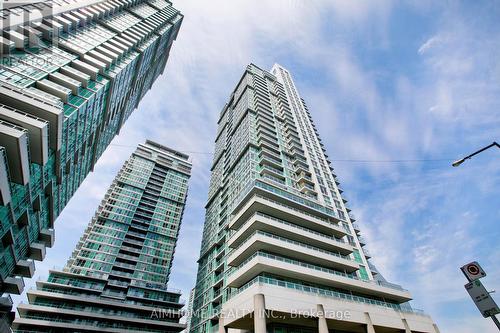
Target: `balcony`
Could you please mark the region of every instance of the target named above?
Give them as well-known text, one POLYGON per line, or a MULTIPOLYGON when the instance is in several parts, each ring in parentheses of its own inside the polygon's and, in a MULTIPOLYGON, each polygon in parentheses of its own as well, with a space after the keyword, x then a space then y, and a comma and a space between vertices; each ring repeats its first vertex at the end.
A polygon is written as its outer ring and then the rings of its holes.
POLYGON ((45 244, 36 242, 30 244, 30 258, 35 260, 42 261, 45 257, 46 252, 46 248, 45 244))
POLYGON ((291 149, 291 155, 298 159, 302 159, 305 160, 304 155, 305 157, 305 153, 303 149, 298 147, 295 145, 293 145, 291 149))
POLYGON ((281 156, 279 150, 272 150, 265 147, 260 147, 261 151, 260 152, 260 156, 265 155, 275 159, 280 162, 281 162, 281 156))
MULTIPOLYGON (((124 245, 122 245, 121 248, 123 250, 136 253, 142 253, 142 249, 140 248, 136 248, 124 245)), ((126 255, 125 257, 124 255, 120 253, 119 256, 124 256, 124 259, 125 258, 130 257, 132 256, 126 255)), ((134 257, 135 259, 136 261, 138 257, 134 257)))
POLYGON ((297 165, 294 170, 295 174, 299 176, 299 177, 303 174, 310 177, 312 174, 309 170, 309 168, 302 165, 297 165))
POLYGON ((213 287, 218 287, 223 285, 224 277, 224 272, 219 272, 221 273, 215 274, 213 282, 214 282, 213 287))
POLYGON ((287 221, 282 220, 256 211, 228 241, 228 246, 234 248, 238 246, 251 236, 255 232, 259 230, 270 233, 282 236, 295 241, 304 243, 329 251, 337 251, 343 255, 347 255, 353 252, 353 246, 340 239, 330 236, 331 233, 325 234, 315 231, 287 221))
POLYGON ((243 243, 233 250, 227 261, 229 266, 237 266, 254 253, 258 251, 263 251, 277 253, 287 253, 287 255, 295 259, 307 262, 313 264, 321 265, 330 268, 338 269, 353 272, 359 269, 359 265, 348 257, 335 252, 324 250, 320 248, 261 231, 256 231, 243 243))
POLYGON ((300 193, 301 192, 307 194, 317 195, 317 190, 316 192, 314 186, 309 183, 305 182, 302 182, 298 184, 300 193))
POLYGON ((361 280, 357 276, 300 261, 287 258, 264 252, 256 252, 230 273, 227 279, 227 285, 230 287, 240 288, 250 281, 256 276, 265 272, 297 280, 301 280, 321 285, 345 289, 379 297, 405 302, 411 300, 409 292, 397 285, 389 284, 383 285, 379 281, 369 280, 361 280))
POLYGON ((5 292, 14 294, 18 294, 18 295, 22 293, 25 285, 23 280, 22 277, 14 276, 9 276, 3 281, 4 289, 5 287, 5 292))
POLYGON ((301 147, 302 145, 300 141, 300 138, 294 135, 288 135, 287 139, 286 140, 288 144, 292 145, 296 144, 297 146, 301 147))
POLYGON ((29 181, 29 165, 28 134, 27 130, 10 123, 0 120, 0 141, 5 148, 6 156, 7 156, 8 168, 10 172, 10 179, 17 184, 26 185, 29 181))
POLYGON ((129 229, 129 232, 128 230, 127 235, 133 236, 139 238, 143 239, 146 238, 147 233, 141 233, 133 231, 129 229))
POLYGON ((213 296, 212 302, 218 302, 222 300, 222 288, 221 288, 214 291, 213 296))
POLYGON ((118 287, 129 288, 127 287, 131 284, 128 282, 116 280, 108 280, 108 285, 118 287))
POLYGON ((42 229, 40 232, 39 236, 39 240, 45 244, 47 248, 48 246, 50 249, 53 245, 55 241, 55 233, 54 229, 42 229))
POLYGON ((222 258, 224 254, 226 249, 225 247, 222 247, 216 250, 216 259, 218 260, 222 258))
POLYGON ((245 203, 245 205, 233 217, 229 223, 229 229, 239 229, 254 213, 258 212, 310 229, 321 233, 334 235, 339 238, 344 236, 348 233, 345 229, 338 225, 336 221, 326 219, 322 218, 317 215, 310 214, 305 210, 299 209, 278 201, 259 195, 255 195, 245 203))
POLYGON ((310 186, 314 186, 314 183, 311 176, 304 172, 300 172, 299 177, 297 180, 298 185, 300 186, 303 184, 309 184, 310 186))
POLYGON ((285 132, 289 135, 293 136, 297 138, 299 138, 299 133, 296 131, 297 130, 289 126, 287 126, 285 130, 285 132))
POLYGON ((306 162, 305 160, 301 159, 295 159, 293 163, 296 168, 296 169, 300 167, 302 167, 307 170, 309 167, 309 166, 306 162))
POLYGON ((222 271, 223 271, 224 267, 224 262, 223 257, 221 258, 217 260, 216 259, 214 270, 217 274, 218 273, 222 271))
POLYGON ((267 127, 260 126, 260 124, 258 124, 256 128, 257 129, 257 133, 260 135, 264 134, 274 139, 276 139, 277 135, 276 131, 273 128, 272 130, 267 127))
POLYGON ((115 261, 113 266, 116 267, 120 267, 122 268, 134 270, 136 266, 136 264, 130 264, 122 262, 115 261))
POLYGON ((363 248, 363 252, 366 258, 368 259, 372 257, 369 251, 365 248, 363 248))
POLYGON ((34 261, 30 259, 26 260, 19 260, 16 264, 14 272, 24 277, 30 278, 34 275, 35 267, 34 261))
POLYGON ((296 160, 302 161, 303 163, 307 163, 307 160, 304 154, 302 153, 300 153, 296 150, 298 149, 294 149, 295 153, 294 151, 293 156, 294 156, 296 160))
POLYGON ((280 158, 277 158, 272 155, 266 154, 260 154, 261 160, 261 164, 266 164, 272 166, 270 167, 281 168, 282 166, 282 162, 280 158))
POLYGON ((0 98, 4 104, 6 104, 18 110, 23 110, 33 116, 49 122, 49 136, 48 140, 51 149, 59 150, 61 146, 62 134, 62 123, 63 113, 61 112, 62 104, 59 100, 60 105, 50 103, 45 99, 39 97, 39 93, 44 94, 33 87, 22 91, 5 86, 0 86, 0 98))
POLYGON ((107 297, 122 299, 126 299, 124 298, 128 295, 127 294, 126 292, 116 292, 109 290, 104 290, 101 295, 107 297))
POLYGON ((132 239, 128 238, 124 238, 123 240, 124 244, 125 242, 130 244, 134 244, 139 246, 143 246, 143 241, 139 241, 132 239))
POLYGON ((139 258, 139 256, 134 256, 126 254, 119 252, 117 256, 117 258, 126 259, 134 261, 137 261, 139 258))
POLYGON ((264 146, 267 148, 277 152, 279 155, 280 149, 279 151, 279 146, 278 142, 275 137, 271 137, 266 133, 264 132, 260 134, 257 140, 258 141, 260 145, 264 146))
POLYGON ((274 177, 278 178, 282 180, 285 180, 285 176, 283 175, 283 171, 278 168, 273 167, 268 165, 263 165, 261 170, 260 172, 261 176, 263 174, 268 174, 274 177))
POLYGON ((259 132, 259 131, 263 131, 270 132, 268 133, 274 137, 276 137, 277 136, 276 131, 274 126, 270 126, 269 124, 261 122, 257 122, 256 130, 259 132))
MULTIPOLYGON (((12 298, 9 294, 5 294, 0 296, 0 311, 2 311, 4 313, 9 312, 12 310, 13 302, 12 298)), ((7 332, 9 331, 4 331, 7 332)))
POLYGON ((31 162, 43 165, 48 161, 48 152, 49 148, 48 137, 48 128, 49 122, 7 106, 0 104, 0 119, 8 122, 27 130, 29 138, 29 142, 30 158, 31 162))
POLYGON ((275 129, 274 123, 262 117, 261 117, 257 119, 257 126, 262 126, 262 127, 267 129, 271 131, 274 131, 275 129))

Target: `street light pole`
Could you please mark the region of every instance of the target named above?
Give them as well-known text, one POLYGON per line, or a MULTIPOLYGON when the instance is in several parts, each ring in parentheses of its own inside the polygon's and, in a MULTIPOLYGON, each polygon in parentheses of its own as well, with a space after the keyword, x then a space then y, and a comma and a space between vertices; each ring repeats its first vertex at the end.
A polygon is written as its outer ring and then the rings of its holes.
POLYGON ((453 168, 454 167, 458 167, 461 164, 466 160, 471 158, 476 155, 490 148, 495 146, 500 149, 500 145, 496 142, 493 142, 493 143, 463 158, 452 163, 453 168))
POLYGON ((494 314, 492 317, 491 315, 491 317, 493 321, 496 325, 499 330, 500 330, 500 323, 498 319, 494 314))

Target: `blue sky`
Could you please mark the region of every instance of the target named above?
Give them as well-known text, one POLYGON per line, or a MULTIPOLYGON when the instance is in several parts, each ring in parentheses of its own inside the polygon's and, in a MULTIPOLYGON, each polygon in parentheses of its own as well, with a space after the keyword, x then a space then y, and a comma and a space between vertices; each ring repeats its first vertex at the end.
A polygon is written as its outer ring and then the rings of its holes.
MULTIPOLYGON (((389 281, 401 284, 414 294, 413 305, 431 314, 443 332, 496 332, 492 322, 482 318, 464 290, 465 279, 457 268, 469 261, 478 260, 488 272, 484 282, 489 290, 500 289, 500 227, 500 151, 488 151, 456 168, 450 167, 450 161, 500 138, 500 1, 333 1, 313 1, 283 0, 261 1, 184 0, 173 2, 186 16, 165 71, 131 117, 56 222, 56 242, 43 263, 38 263, 35 278, 27 282, 27 290, 40 276, 45 279, 49 268, 63 266, 117 171, 137 144, 149 138, 177 149, 190 152, 194 164, 187 207, 177 248, 170 285, 184 290, 185 297, 195 281, 213 145, 218 115, 247 64, 251 62, 269 70, 275 61, 289 69, 312 114, 354 213, 357 217, 375 264, 389 281), (433 160, 424 162, 385 162, 388 160, 433 160), (366 162, 345 160, 371 160, 366 162)), ((27 301, 24 295, 15 300, 27 301)))

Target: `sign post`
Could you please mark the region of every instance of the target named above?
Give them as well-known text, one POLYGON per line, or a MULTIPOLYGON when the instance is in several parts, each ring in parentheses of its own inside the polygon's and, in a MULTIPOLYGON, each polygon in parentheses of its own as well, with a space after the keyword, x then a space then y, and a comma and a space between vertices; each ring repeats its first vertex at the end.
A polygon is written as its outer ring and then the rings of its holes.
POLYGON ((475 304, 484 318, 491 317, 496 326, 500 331, 500 323, 495 315, 500 313, 500 309, 495 302, 480 280, 482 277, 486 276, 486 274, 479 264, 475 261, 460 267, 469 282, 464 286, 475 304))

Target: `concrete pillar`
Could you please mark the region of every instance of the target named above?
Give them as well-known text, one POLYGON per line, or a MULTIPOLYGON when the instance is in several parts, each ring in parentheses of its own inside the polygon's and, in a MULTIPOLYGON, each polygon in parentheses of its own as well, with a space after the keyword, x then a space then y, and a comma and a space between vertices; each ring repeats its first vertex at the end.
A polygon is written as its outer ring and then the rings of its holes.
POLYGON ((265 299, 264 294, 255 294, 254 297, 254 333, 266 333, 266 316, 265 299))
POLYGON ((405 328, 405 333, 412 333, 410 328, 409 327, 409 326, 406 319, 403 318, 402 321, 405 328))
POLYGON ((218 328, 218 333, 227 333, 227 329, 224 326, 224 317, 222 316, 219 317, 218 328))
POLYGON ((368 312, 365 312, 365 317, 367 325, 366 333, 376 333, 372 322, 370 316, 368 312))
POLYGON ((329 332, 326 319, 325 314, 324 308, 322 304, 317 304, 317 308, 318 324, 318 333, 327 333, 329 332))

